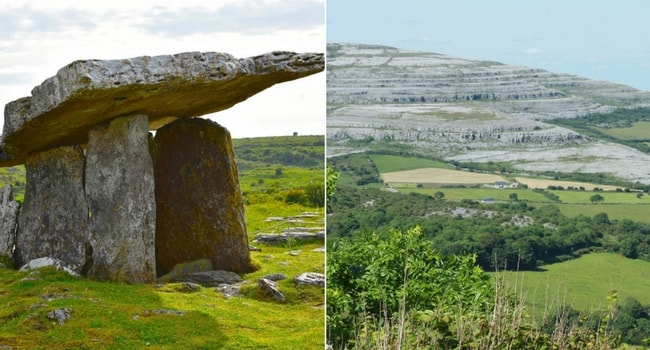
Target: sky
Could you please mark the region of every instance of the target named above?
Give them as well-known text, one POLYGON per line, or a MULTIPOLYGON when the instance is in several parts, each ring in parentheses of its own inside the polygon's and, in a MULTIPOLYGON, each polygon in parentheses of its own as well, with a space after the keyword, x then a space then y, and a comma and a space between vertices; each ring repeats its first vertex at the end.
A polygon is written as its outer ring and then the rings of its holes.
POLYGON ((386 45, 404 49, 427 51, 473 59, 491 60, 545 69, 555 73, 565 73, 628 85, 640 90, 650 91, 650 0, 410 0, 391 1, 385 0, 327 0, 327 41, 386 45))
MULTIPOLYGON (((0 104, 3 108, 9 102, 31 94, 31 90, 69 63, 81 59, 119 59, 140 56, 164 55, 192 51, 212 51, 229 53, 238 58, 254 56, 276 50, 302 52, 325 52, 325 0, 122 0, 100 1, 72 0, 47 1, 37 0, 0 0, 0 104)), ((319 73, 308 77, 276 85, 227 110, 207 116, 229 129, 233 138, 300 134, 305 135, 323 135, 325 131, 325 73, 319 73)), ((4 120, 4 111, 0 123, 4 120)))

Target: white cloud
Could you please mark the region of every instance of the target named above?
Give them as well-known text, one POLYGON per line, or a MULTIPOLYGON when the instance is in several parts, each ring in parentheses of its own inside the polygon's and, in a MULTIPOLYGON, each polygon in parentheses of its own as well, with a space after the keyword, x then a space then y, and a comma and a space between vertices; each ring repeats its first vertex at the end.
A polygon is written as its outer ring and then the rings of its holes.
MULTIPOLYGON (((320 0, 271 1, 267 0, 185 0, 181 1, 171 0, 116 0, 105 2, 74 0, 50 2, 33 0, 13 1, 0 0, 0 105, 30 94, 31 88, 56 73, 58 69, 77 59, 114 59, 148 55, 172 54, 189 51, 215 51, 229 53, 237 57, 248 57, 276 50, 303 52, 325 52, 324 2, 320 0)), ((325 89, 324 78, 304 78, 304 83, 285 83, 263 92, 273 106, 250 99, 237 109, 241 114, 238 119, 245 120, 264 115, 266 119, 285 120, 282 118, 310 115, 316 124, 325 124, 325 89), (322 103, 295 103, 278 107, 285 97, 290 101, 298 101, 301 96, 308 96, 308 100, 322 100, 322 103)), ((233 137, 247 137, 243 128, 241 134, 232 130, 233 137)), ((253 134, 252 124, 249 119, 248 130, 253 134)), ((292 126, 295 120, 286 120, 292 126)))

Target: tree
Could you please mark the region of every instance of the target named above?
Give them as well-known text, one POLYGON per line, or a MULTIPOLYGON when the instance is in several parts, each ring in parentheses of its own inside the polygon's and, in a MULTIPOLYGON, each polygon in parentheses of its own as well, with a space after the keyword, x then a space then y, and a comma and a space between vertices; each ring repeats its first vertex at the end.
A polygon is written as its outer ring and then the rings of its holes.
POLYGON ((604 201, 604 197, 603 196, 599 194, 596 194, 590 197, 590 201, 594 204, 604 201))
POLYGON ((512 201, 518 201, 518 197, 517 193, 512 193, 510 194, 509 195, 509 199, 512 201))
POLYGON ((433 197, 438 200, 442 200, 445 196, 444 192, 438 191, 434 193, 433 197))

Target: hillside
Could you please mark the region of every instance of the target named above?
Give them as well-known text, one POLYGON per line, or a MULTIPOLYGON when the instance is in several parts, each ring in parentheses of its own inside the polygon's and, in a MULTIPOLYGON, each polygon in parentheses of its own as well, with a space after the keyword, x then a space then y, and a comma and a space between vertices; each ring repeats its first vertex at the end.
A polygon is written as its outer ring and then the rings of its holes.
POLYGON ((650 156, 615 137, 602 138, 603 133, 590 133, 565 125, 558 125, 557 120, 579 119, 595 114, 617 114, 617 118, 626 118, 626 110, 636 109, 650 119, 650 92, 642 92, 627 86, 565 74, 557 74, 540 69, 489 61, 471 60, 434 53, 404 50, 385 46, 354 44, 328 44, 327 97, 328 106, 327 117, 328 156, 368 150, 377 150, 405 154, 415 154, 461 162, 502 162, 519 171, 549 171, 595 173, 610 172, 625 180, 650 184, 650 156))

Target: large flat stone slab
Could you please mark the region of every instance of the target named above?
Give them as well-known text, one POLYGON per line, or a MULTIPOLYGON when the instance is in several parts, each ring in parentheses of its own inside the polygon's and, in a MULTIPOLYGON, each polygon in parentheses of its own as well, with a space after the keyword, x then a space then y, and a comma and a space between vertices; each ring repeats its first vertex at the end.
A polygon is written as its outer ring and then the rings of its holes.
POLYGON ((73 62, 32 90, 32 95, 9 103, 5 106, 5 118, 2 142, 0 146, 0 166, 23 164, 27 154, 65 145, 78 145, 87 143, 89 130, 95 125, 123 115, 143 114, 148 115, 151 129, 155 129, 169 121, 181 117, 194 117, 226 109, 275 84, 300 78, 322 71, 325 63, 323 53, 298 53, 277 51, 254 57, 238 59, 228 54, 211 52, 193 52, 151 57, 147 56, 118 60, 82 60, 73 62))
POLYGON ((155 279, 155 224, 156 216, 153 165, 149 149, 147 118, 144 114, 113 119, 109 125, 97 128, 91 131, 86 156, 85 189, 89 212, 88 226, 90 243, 92 250, 92 266, 87 273, 90 277, 100 280, 107 280, 131 283, 153 283, 155 279))

